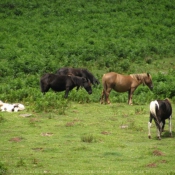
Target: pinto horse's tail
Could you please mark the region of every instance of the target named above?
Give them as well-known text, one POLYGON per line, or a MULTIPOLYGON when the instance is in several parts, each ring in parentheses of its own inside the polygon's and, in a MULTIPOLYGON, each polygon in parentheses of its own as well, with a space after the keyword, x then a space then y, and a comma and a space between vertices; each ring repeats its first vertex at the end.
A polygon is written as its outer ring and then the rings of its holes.
POLYGON ((150 112, 153 117, 154 117, 154 121, 155 121, 157 127, 158 127, 161 132, 162 128, 160 125, 160 124, 159 120, 157 116, 157 112, 159 108, 159 105, 156 99, 154 102, 153 100, 150 104, 150 112))

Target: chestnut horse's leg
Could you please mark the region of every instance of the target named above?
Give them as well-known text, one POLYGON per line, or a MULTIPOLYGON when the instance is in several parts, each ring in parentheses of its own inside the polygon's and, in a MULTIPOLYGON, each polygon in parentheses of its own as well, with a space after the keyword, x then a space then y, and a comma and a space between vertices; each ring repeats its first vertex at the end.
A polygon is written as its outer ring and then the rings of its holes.
POLYGON ((128 93, 128 104, 131 105, 132 103, 131 94, 131 90, 129 90, 128 93))
POLYGON ((105 102, 108 104, 110 104, 109 95, 112 89, 111 88, 107 88, 106 92, 105 93, 105 102))
POLYGON ((135 90, 136 89, 130 89, 128 92, 128 104, 131 105, 132 105, 132 96, 135 90))

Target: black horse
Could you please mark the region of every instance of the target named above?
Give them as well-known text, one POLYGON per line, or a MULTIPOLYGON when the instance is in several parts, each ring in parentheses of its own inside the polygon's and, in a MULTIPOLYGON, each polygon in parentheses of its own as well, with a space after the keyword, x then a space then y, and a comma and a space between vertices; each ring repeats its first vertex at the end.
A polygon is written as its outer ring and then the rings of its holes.
POLYGON ((73 76, 59 75, 48 73, 41 77, 40 82, 41 91, 42 91, 44 95, 50 88, 55 91, 58 92, 62 91, 66 91, 65 94, 65 98, 69 97, 68 96, 69 91, 70 91, 75 87, 79 88, 80 86, 85 88, 85 89, 89 94, 93 94, 92 93, 91 83, 86 79, 82 77, 73 76))
POLYGON ((90 81, 93 85, 98 84, 99 84, 99 82, 93 75, 93 74, 86 69, 82 68, 75 68, 63 67, 65 68, 61 68, 57 70, 56 74, 61 75, 72 75, 76 76, 83 77, 90 80, 90 81))

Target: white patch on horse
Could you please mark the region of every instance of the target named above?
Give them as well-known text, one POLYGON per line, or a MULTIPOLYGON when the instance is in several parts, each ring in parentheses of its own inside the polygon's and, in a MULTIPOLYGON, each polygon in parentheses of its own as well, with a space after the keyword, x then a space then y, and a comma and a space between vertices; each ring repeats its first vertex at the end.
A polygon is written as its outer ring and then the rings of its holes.
POLYGON ((150 112, 155 115, 156 115, 155 107, 157 104, 159 110, 159 105, 156 99, 154 102, 153 100, 150 104, 150 112))
POLYGON ((0 110, 2 111, 13 112, 17 112, 25 109, 24 105, 19 103, 10 104, 8 103, 3 103, 1 100, 0 102, 0 110))

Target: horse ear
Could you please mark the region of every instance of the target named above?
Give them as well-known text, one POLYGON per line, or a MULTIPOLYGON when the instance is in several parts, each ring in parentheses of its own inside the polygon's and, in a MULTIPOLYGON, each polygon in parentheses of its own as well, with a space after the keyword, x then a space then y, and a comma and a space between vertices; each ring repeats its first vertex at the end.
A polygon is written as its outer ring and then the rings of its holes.
POLYGON ((82 78, 84 84, 87 80, 87 78, 83 77, 82 78))
POLYGON ((150 75, 148 72, 147 74, 148 78, 150 75))

